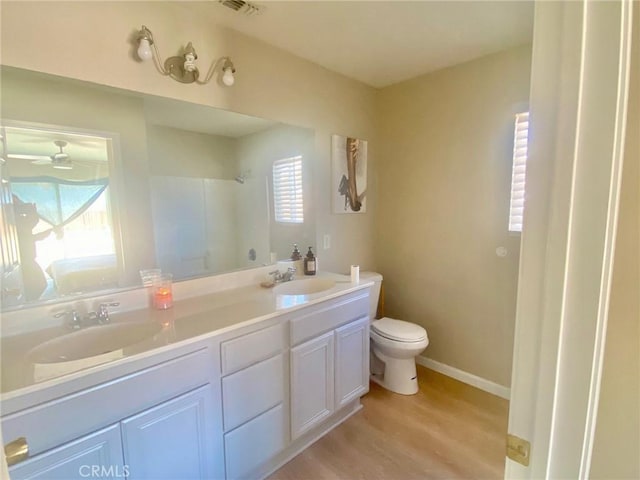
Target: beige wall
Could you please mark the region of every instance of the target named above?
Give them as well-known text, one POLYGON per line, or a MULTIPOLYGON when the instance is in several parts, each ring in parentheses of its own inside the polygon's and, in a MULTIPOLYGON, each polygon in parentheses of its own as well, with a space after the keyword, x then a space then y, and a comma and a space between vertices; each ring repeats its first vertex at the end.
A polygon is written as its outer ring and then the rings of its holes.
POLYGON ((378 216, 376 258, 379 270, 384 276, 386 299, 386 315, 418 323, 427 329, 431 344, 422 355, 505 386, 510 385, 520 235, 510 235, 507 230, 513 139, 513 114, 527 109, 530 68, 530 47, 525 46, 479 59, 383 89, 378 100, 380 150, 378 216), (496 255, 496 247, 507 248, 508 255, 502 259, 496 255))
POLYGON ((331 234, 333 249, 318 252, 324 269, 347 272, 349 264, 358 263, 364 268, 374 268, 373 243, 375 204, 375 187, 372 192, 367 214, 333 216, 330 212, 329 174, 330 170, 330 135, 335 132, 370 140, 369 175, 373 187, 376 172, 375 123, 375 90, 278 49, 237 33, 215 26, 214 21, 178 2, 2 2, 1 62, 5 64, 223 108, 311 128, 316 132, 313 165, 314 188, 312 194, 316 212, 316 246, 325 233, 331 234), (173 55, 186 41, 192 41, 197 50, 201 67, 215 57, 230 55, 237 66, 236 83, 233 88, 224 88, 214 83, 205 86, 180 84, 158 74, 151 63, 143 64, 135 59, 133 38, 142 23, 151 28, 162 55, 173 55), (50 19, 65 19, 63 27, 50 19))
POLYGON ((149 165, 150 175, 159 176, 172 176, 225 179, 230 180, 234 179, 237 170, 236 145, 236 140, 232 138, 189 131, 168 127, 147 124, 147 131, 148 145, 149 165))
POLYGON ((596 428, 591 473, 592 479, 640 479, 640 245, 640 11, 636 9, 634 21, 631 80, 630 84, 628 120, 617 236, 600 399, 596 428))

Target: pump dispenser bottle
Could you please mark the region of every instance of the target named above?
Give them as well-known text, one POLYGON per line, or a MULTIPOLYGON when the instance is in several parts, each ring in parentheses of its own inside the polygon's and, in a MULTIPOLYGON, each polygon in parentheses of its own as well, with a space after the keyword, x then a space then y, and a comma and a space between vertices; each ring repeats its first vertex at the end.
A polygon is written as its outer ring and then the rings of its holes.
POLYGON ((298 244, 294 244, 294 249, 291 255, 290 259, 293 261, 297 261, 302 259, 302 256, 298 248, 298 244))
POLYGON ((294 248, 290 258, 291 264, 292 267, 295 268, 298 273, 302 272, 303 268, 303 258, 301 253, 298 248, 298 244, 294 244, 294 248))
POLYGON ((304 275, 315 275, 317 270, 317 261, 315 256, 312 251, 312 247, 310 246, 306 255, 304 259, 304 275))

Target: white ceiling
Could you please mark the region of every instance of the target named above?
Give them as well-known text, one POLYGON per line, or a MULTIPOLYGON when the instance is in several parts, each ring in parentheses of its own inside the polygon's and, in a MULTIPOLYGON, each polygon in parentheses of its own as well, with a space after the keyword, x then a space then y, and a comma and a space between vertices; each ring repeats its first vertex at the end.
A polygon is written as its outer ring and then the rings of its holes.
POLYGON ((375 87, 383 87, 430 72, 515 46, 531 42, 533 26, 533 1, 526 0, 506 1, 477 0, 473 1, 300 1, 258 1, 253 3, 262 7, 260 14, 251 16, 235 12, 217 2, 204 2, 190 3, 189 7, 209 17, 212 21, 263 41, 349 77, 375 87))
POLYGON ((108 176, 108 169, 109 151, 106 138, 62 130, 36 127, 14 127, 8 126, 4 128, 6 146, 7 160, 12 178, 43 175, 76 180, 84 180, 108 176), (46 158, 61 151, 54 141, 64 141, 63 152, 69 155, 72 170, 59 170, 54 167, 53 163, 33 163, 46 158), (34 158, 14 158, 13 155, 28 155, 34 158))
POLYGON ((67 143, 63 148, 63 152, 67 153, 72 160, 87 162, 108 162, 107 138, 66 131, 34 127, 5 127, 7 154, 30 155, 47 157, 59 152, 59 147, 55 145, 54 141, 63 141, 67 143))

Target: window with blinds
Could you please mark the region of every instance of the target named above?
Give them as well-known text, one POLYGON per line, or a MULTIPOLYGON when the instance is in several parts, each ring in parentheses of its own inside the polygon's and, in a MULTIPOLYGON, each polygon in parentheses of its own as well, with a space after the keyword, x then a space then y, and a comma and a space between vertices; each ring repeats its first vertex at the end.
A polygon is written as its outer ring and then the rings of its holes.
POLYGON ((273 185, 274 205, 275 221, 285 223, 303 223, 303 201, 302 178, 302 156, 298 156, 275 161, 273 165, 273 185))
POLYGON ((513 159, 510 202, 509 219, 509 232, 521 232, 522 228, 525 196, 525 184, 527 155, 529 120, 529 112, 524 112, 516 115, 515 122, 513 159))

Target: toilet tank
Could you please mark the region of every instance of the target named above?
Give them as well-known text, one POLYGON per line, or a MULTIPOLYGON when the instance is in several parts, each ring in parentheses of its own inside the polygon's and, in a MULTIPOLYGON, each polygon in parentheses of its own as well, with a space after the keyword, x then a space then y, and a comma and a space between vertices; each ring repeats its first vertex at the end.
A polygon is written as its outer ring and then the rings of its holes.
POLYGON ((377 309, 379 298, 381 285, 383 278, 381 274, 374 272, 360 272, 360 281, 373 281, 374 283, 370 290, 370 319, 372 320, 376 318, 377 309))

